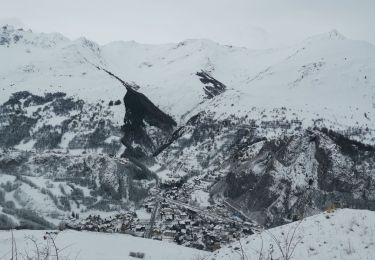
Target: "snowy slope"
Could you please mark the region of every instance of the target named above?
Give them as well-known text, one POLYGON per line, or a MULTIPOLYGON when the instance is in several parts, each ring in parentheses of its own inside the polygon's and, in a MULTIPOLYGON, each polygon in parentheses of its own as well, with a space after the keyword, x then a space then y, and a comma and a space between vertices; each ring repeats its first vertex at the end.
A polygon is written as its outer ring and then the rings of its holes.
MULTIPOLYGON (((67 259, 92 260, 101 260, 105 259, 110 260, 133 260, 137 258, 129 256, 130 252, 141 252, 145 254, 144 259, 151 260, 174 260, 178 259, 185 260, 201 259, 210 253, 176 245, 171 243, 134 237, 129 235, 111 234, 88 232, 64 231, 57 236, 56 243, 59 249, 63 249, 60 254, 60 258, 67 259)), ((34 237, 42 249, 45 242, 43 238, 45 231, 39 231, 23 230, 21 231, 14 231, 14 235, 20 259, 27 251, 31 256, 35 250, 34 244, 25 237, 34 237)), ((0 231, 0 255, 1 259, 9 259, 11 256, 11 233, 8 231, 0 231)))
POLYGON ((244 239, 241 239, 241 243, 237 242, 219 250, 206 259, 271 259, 270 254, 275 259, 283 259, 276 243, 272 236, 276 237, 276 241, 281 241, 281 249, 286 249, 284 241, 287 236, 292 237, 293 232, 296 230, 294 239, 288 239, 292 246, 296 245, 294 253, 291 259, 318 260, 327 260, 338 259, 342 260, 351 259, 374 259, 375 251, 375 213, 370 211, 362 210, 341 209, 328 214, 327 212, 304 219, 301 223, 297 222, 264 231, 260 234, 256 234, 244 239), (263 253, 263 257, 259 258, 261 252, 263 253), (240 253, 243 250, 244 254, 240 253))
POLYGON ((98 45, 83 38, 73 41, 71 41, 59 34, 47 34, 16 30, 11 27, 6 27, 0 30, 0 38, 3 39, 0 49, 0 56, 2 61, 0 64, 1 89, 2 93, 0 102, 6 101, 11 93, 28 90, 35 94, 42 94, 46 92, 52 92, 61 91, 73 95, 78 95, 86 100, 95 101, 102 99, 107 100, 117 98, 119 93, 123 96, 124 88, 109 78, 104 76, 93 66, 89 63, 101 64, 103 63, 98 45), (116 91, 111 90, 117 87, 116 91))
POLYGON ((215 109, 228 114, 232 113, 241 114, 250 111, 250 107, 263 107, 270 110, 276 107, 286 107, 293 110, 302 118, 325 118, 346 125, 363 125, 373 127, 375 89, 374 80, 371 75, 375 72, 375 59, 374 46, 368 43, 348 40, 334 31, 327 34, 313 37, 292 48, 294 53, 278 62, 270 65, 267 69, 260 72, 255 77, 249 76, 234 93, 228 92, 213 102, 218 106, 225 107, 215 109), (226 104, 228 100, 236 105, 232 107, 226 104))
MULTIPOLYGON (((23 217, 25 209, 36 213, 53 224, 57 224, 71 211, 78 211, 84 217, 98 211, 104 214, 121 209, 128 210, 150 195, 148 191, 156 182, 156 176, 165 181, 173 180, 190 182, 193 176, 210 183, 199 189, 195 188, 184 200, 208 206, 230 198, 244 212, 256 220, 263 219, 264 224, 279 225, 299 217, 304 205, 309 208, 308 214, 320 212, 338 201, 343 205, 359 208, 374 209, 374 148, 361 143, 375 144, 375 47, 369 43, 347 39, 336 31, 314 36, 291 47, 268 50, 252 50, 223 45, 207 40, 188 40, 175 44, 149 45, 132 42, 115 42, 102 46, 83 38, 72 41, 59 34, 47 34, 21 30, 6 25, 0 29, 0 200, 1 210, 12 220, 7 223, 20 224, 34 215, 23 217), (306 197, 311 203, 304 202, 304 191, 320 196, 306 197), (70 187, 65 194, 58 190, 59 184, 70 187)), ((42 219, 37 219, 43 227, 50 228, 42 219)))
MULTIPOLYGON (((44 34, 15 30, 10 27, 0 30, 1 39, 6 39, 0 47, 0 73, 2 94, 0 102, 5 102, 11 93, 22 90, 29 90, 36 95, 44 92, 63 91, 70 95, 76 95, 85 100, 96 101, 100 99, 108 100, 121 98, 126 92, 120 83, 94 67, 99 66, 105 68, 129 82, 133 82, 141 87, 139 91, 147 96, 164 111, 172 115, 176 121, 182 123, 198 112, 210 110, 219 116, 227 116, 232 113, 243 115, 251 113, 253 107, 271 112, 274 108, 288 107, 292 111, 286 118, 292 118, 294 113, 311 125, 311 119, 324 118, 336 124, 374 128, 375 80, 373 76, 375 71, 375 46, 365 42, 349 40, 335 31, 312 37, 294 46, 272 50, 252 50, 230 46, 224 46, 208 40, 189 40, 176 44, 152 45, 139 44, 135 42, 115 42, 102 46, 83 38, 72 41, 58 34, 44 34), (227 92, 209 101, 205 98, 202 83, 196 73, 202 70, 206 71, 227 86, 227 92)), ((256 112, 252 116, 257 117, 256 112)))

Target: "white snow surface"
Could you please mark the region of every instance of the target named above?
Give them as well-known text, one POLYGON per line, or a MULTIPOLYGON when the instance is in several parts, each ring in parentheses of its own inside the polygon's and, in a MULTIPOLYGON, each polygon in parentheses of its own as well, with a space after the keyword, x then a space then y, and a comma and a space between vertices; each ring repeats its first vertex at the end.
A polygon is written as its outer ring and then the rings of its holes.
POLYGON ((259 234, 254 234, 235 243, 221 249, 213 253, 213 255, 206 258, 215 260, 224 259, 238 260, 243 259, 269 259, 270 248, 273 248, 272 259, 281 259, 281 253, 272 237, 273 235, 277 241, 281 241, 281 247, 285 249, 285 239, 289 234, 289 238, 295 233, 294 239, 289 239, 287 241, 291 241, 292 246, 296 244, 295 250, 291 259, 316 260, 330 260, 334 259, 343 260, 359 259, 364 260, 370 260, 374 259, 375 253, 375 212, 364 210, 340 209, 329 213, 325 212, 305 219, 300 222, 296 222, 264 231, 259 234), (246 258, 242 258, 241 245, 246 258), (258 258, 262 250, 264 258, 258 258))
MULTIPOLYGON (((104 68, 116 74, 126 81, 140 86, 139 91, 143 93, 164 111, 170 114, 181 124, 200 111, 211 111, 218 117, 226 117, 231 114, 240 115, 262 116, 254 112, 253 107, 270 114, 274 108, 286 107, 292 111, 284 116, 288 119, 298 117, 310 124, 312 119, 321 118, 331 121, 333 126, 357 126, 375 128, 375 46, 369 43, 347 39, 334 30, 330 32, 312 37, 296 45, 279 49, 263 50, 254 50, 222 45, 208 40, 194 39, 174 44, 151 45, 120 41, 101 46, 84 38, 72 41, 59 34, 47 34, 16 30, 10 27, 0 30, 0 36, 10 39, 9 43, 0 46, 0 103, 5 102, 13 92, 27 90, 35 94, 59 91, 90 101, 122 99, 126 91, 120 83, 95 66, 104 68), (226 92, 210 100, 205 98, 203 86, 196 73, 204 69, 228 87, 226 92), (15 41, 17 35, 20 39, 15 41)), ((119 120, 123 117, 123 113, 119 113, 119 120)))
MULTIPOLYGON (((129 256, 130 252, 140 252, 145 254, 144 260, 188 260, 201 259, 210 253, 181 246, 171 243, 135 237, 129 235, 121 234, 98 233, 92 232, 64 231, 59 233, 56 239, 56 243, 59 249, 63 249, 59 256, 63 259, 92 260, 133 260, 138 258, 129 256)), ((32 237, 36 239, 41 246, 44 245, 43 237, 46 231, 35 230, 16 230, 14 234, 18 252, 20 253, 19 258, 27 252, 31 255, 35 251, 35 247, 30 240, 25 237, 32 237)), ((0 259, 9 259, 11 256, 11 232, 7 231, 0 231, 0 259)), ((54 257, 49 259, 55 259, 54 257)))

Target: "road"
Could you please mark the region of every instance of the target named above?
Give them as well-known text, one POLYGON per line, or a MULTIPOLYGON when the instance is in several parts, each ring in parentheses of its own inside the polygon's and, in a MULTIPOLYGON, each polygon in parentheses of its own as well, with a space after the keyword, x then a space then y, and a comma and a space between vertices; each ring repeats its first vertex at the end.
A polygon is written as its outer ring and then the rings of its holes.
POLYGON ((233 222, 242 223, 238 221, 227 217, 220 216, 216 214, 213 214, 213 213, 201 208, 184 203, 180 201, 176 200, 169 199, 161 196, 157 196, 158 199, 161 200, 165 200, 165 201, 175 205, 189 209, 200 213, 200 214, 208 216, 215 219, 219 219, 223 221, 229 222, 233 222))
POLYGON ((251 219, 241 210, 228 201, 227 200, 223 200, 223 202, 226 206, 230 208, 234 211, 244 219, 249 222, 255 222, 251 219))
POLYGON ((147 238, 151 238, 153 233, 153 230, 157 214, 157 213, 159 209, 160 204, 159 200, 157 200, 149 222, 147 229, 146 229, 144 237, 147 238))

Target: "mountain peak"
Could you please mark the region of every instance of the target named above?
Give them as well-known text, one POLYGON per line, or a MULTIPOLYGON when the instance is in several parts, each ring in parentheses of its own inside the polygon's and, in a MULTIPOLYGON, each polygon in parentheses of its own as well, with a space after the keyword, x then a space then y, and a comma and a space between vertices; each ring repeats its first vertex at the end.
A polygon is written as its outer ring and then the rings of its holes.
POLYGON ((310 39, 325 40, 343 40, 348 39, 340 33, 337 29, 333 29, 328 32, 316 35, 311 37, 310 39))
POLYGON ((339 30, 333 29, 328 32, 323 33, 312 36, 303 41, 303 43, 308 43, 326 41, 340 41, 348 39, 338 31, 339 30))
POLYGON ((7 18, 5 19, 0 19, 0 27, 3 27, 3 29, 11 29, 15 30, 20 29, 25 29, 25 25, 24 24, 20 19, 16 18, 7 18))
POLYGON ((325 34, 331 39, 344 40, 347 38, 341 34, 338 30, 334 29, 325 34))
POLYGON ((217 46, 221 45, 219 44, 218 43, 208 39, 187 39, 183 41, 178 43, 176 46, 176 48, 178 48, 184 46, 193 46, 202 47, 200 48, 207 47, 217 46))
POLYGON ((25 45, 37 47, 47 48, 55 46, 60 43, 67 42, 70 40, 59 33, 40 33, 34 32, 30 29, 25 30, 24 28, 15 26, 10 24, 3 24, 0 28, 0 45, 10 45, 14 44, 21 43, 25 45))

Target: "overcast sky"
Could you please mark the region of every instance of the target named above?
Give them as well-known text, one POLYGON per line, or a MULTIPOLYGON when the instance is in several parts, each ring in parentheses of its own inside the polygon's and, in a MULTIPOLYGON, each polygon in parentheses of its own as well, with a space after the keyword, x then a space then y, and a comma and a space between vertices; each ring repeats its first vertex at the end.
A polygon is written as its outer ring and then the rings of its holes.
POLYGON ((27 27, 39 32, 59 32, 72 39, 84 36, 101 44, 117 40, 133 40, 144 43, 156 43, 177 42, 190 38, 208 38, 224 44, 229 44, 254 48, 264 48, 275 47, 292 44, 310 36, 336 29, 348 38, 367 40, 375 45, 375 0, 0 0, 0 23, 7 21, 19 19, 27 27))

